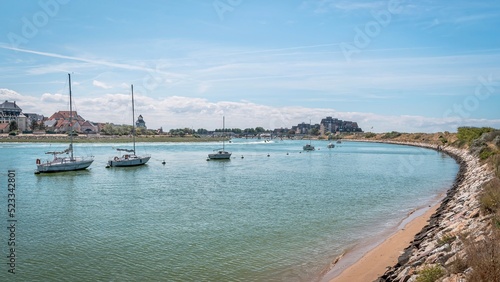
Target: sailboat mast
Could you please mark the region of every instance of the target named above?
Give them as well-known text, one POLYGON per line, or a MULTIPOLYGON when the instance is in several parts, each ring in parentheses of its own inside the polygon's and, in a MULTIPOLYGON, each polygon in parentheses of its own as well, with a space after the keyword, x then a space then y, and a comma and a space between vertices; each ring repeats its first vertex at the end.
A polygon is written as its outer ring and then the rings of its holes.
POLYGON ((223 116, 223 151, 225 151, 225 116, 223 116))
POLYGON ((309 135, 309 139, 310 143, 309 143, 311 146, 311 134, 312 130, 311 123, 311 119, 310 121, 309 135))
POLYGON ((133 148, 134 156, 136 151, 135 148, 135 118, 134 103, 133 88, 133 84, 131 85, 132 99, 132 109, 133 123, 132 121, 133 129, 132 133, 133 135, 133 148))
POLYGON ((72 114, 72 100, 71 81, 71 77, 69 73, 68 72, 69 84, 69 95, 70 111, 69 115, 70 133, 70 155, 72 161, 74 157, 73 154, 73 133, 72 114))

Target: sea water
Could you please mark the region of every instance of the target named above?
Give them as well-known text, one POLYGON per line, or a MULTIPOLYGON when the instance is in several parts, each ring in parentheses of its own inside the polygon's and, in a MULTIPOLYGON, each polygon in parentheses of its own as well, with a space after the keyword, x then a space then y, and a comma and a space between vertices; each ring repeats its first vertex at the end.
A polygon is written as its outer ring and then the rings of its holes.
POLYGON ((207 161, 207 154, 221 147, 223 143, 138 143, 138 154, 146 153, 153 155, 147 165, 133 168, 105 168, 107 160, 117 153, 114 148, 131 144, 75 144, 75 155, 95 155, 95 160, 88 170, 73 172, 34 175, 36 159, 48 159, 45 151, 65 149, 65 144, 31 143, 0 143, 0 281, 313 281, 319 279, 338 255, 365 243, 395 227, 413 210, 428 205, 451 186, 459 167, 453 159, 440 152, 416 147, 373 143, 345 141, 331 149, 327 148, 328 141, 311 141, 317 151, 303 152, 301 147, 309 141, 283 140, 234 139, 224 147, 233 154, 230 161, 207 161), (8 191, 9 171, 14 171, 15 190, 8 191), (15 197, 14 218, 7 207, 15 197), (15 274, 9 272, 13 254, 15 274), (16 219, 14 232, 8 228, 16 219), (13 237, 15 244, 14 251, 9 244, 13 237))

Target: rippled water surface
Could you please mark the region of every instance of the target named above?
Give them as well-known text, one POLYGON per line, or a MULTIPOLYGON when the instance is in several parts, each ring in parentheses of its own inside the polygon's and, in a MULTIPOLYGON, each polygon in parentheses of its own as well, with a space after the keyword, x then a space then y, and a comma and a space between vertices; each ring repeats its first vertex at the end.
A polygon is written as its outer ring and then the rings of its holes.
POLYGON ((36 158, 46 158, 45 151, 63 149, 65 145, 0 143, 0 217, 0 251, 0 281, 308 281, 317 279, 333 259, 344 250, 394 227, 409 211, 427 204, 450 187, 459 168, 453 159, 435 151, 407 146, 354 142, 344 142, 331 149, 326 148, 328 141, 312 141, 320 149, 313 152, 300 152, 305 141, 270 141, 236 139, 225 147, 234 153, 230 161, 206 161, 207 154, 220 147, 218 143, 152 143, 138 144, 138 153, 149 153, 153 157, 146 166, 131 168, 105 168, 106 160, 115 154, 113 148, 117 144, 75 144, 76 155, 95 155, 95 161, 88 171, 34 175, 36 158), (16 275, 8 273, 8 253, 7 174, 8 169, 16 170, 16 275))

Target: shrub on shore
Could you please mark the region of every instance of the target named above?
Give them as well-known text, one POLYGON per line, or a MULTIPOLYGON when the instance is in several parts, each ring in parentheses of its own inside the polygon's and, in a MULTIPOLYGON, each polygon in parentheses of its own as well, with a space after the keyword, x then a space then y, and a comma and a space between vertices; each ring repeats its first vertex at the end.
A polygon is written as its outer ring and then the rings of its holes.
POLYGON ((368 138, 366 139, 371 138, 372 138, 376 136, 376 134, 371 132, 367 132, 369 133, 365 133, 364 138, 368 138))
POLYGON ((491 165, 493 169, 497 178, 500 178, 500 154, 495 154, 497 155, 492 156, 490 160, 491 165))
POLYGON ((479 138, 485 133, 491 132, 495 130, 494 128, 488 127, 476 128, 478 127, 459 127, 457 130, 457 137, 459 141, 463 141, 471 145, 473 141, 479 138))
POLYGON ((492 149, 486 146, 482 148, 481 149, 479 152, 479 157, 481 160, 485 160, 489 158, 489 157, 494 155, 495 153, 492 149))
POLYGON ((440 135, 439 137, 439 141, 443 144, 441 145, 445 145, 449 142, 448 141, 445 136, 440 135))
POLYGON ((487 282, 494 281, 498 281, 500 274, 500 230, 496 228, 493 228, 490 236, 485 236, 484 240, 464 240, 467 256, 465 260, 467 265, 471 267, 471 271, 468 276, 468 281, 487 282))
POLYGON ((494 140, 492 141, 494 145, 498 148, 496 149, 500 149, 500 136, 496 136, 494 140))
POLYGON ((437 242, 438 246, 442 246, 446 244, 450 244, 452 242, 456 239, 456 236, 454 234, 446 233, 440 238, 439 238, 437 242))
POLYGON ((479 201, 481 213, 487 216, 491 219, 491 229, 485 234, 478 237, 470 237, 464 234, 458 237, 464 246, 465 256, 456 256, 455 260, 450 264, 448 270, 452 273, 467 273, 467 281, 499 281, 500 273, 500 163, 500 143, 500 130, 496 130, 488 127, 477 128, 471 127, 460 127, 457 132, 457 140, 452 144, 460 148, 468 145, 471 153, 490 165, 495 174, 493 179, 483 185, 481 194, 479 196, 479 201))
POLYGON ((391 139, 401 136, 401 133, 400 133, 396 131, 393 131, 389 133, 386 133, 380 138, 385 139, 391 139))
POLYGON ((428 266, 424 266, 424 268, 418 272, 418 276, 416 279, 417 282, 434 282, 446 274, 446 272, 441 266, 437 265, 426 265, 428 266))
POLYGON ((472 154, 479 157, 482 160, 486 160, 498 153, 499 145, 498 147, 496 143, 497 139, 500 139, 500 130, 496 130, 489 128, 459 128, 460 136, 457 132, 458 142, 458 148, 465 144, 469 144, 469 149, 472 154), (473 139, 468 139, 472 137, 477 137, 473 139))
POLYGON ((491 147, 484 142, 490 142, 499 138, 500 131, 497 130, 484 134, 472 143, 478 141, 483 143, 482 147, 479 153, 479 157, 483 160, 488 159, 489 163, 494 171, 496 177, 491 180, 483 186, 483 190, 479 200, 482 213, 491 215, 492 223, 492 230, 490 235, 485 236, 483 240, 465 240, 467 256, 467 263, 472 270, 469 276, 470 281, 496 281, 500 276, 500 183, 500 174, 499 170, 500 164, 500 155, 496 154, 491 147))
POLYGON ((481 211, 486 214, 494 214, 500 211, 500 179, 495 178, 490 181, 483 187, 483 191, 480 197, 481 211))

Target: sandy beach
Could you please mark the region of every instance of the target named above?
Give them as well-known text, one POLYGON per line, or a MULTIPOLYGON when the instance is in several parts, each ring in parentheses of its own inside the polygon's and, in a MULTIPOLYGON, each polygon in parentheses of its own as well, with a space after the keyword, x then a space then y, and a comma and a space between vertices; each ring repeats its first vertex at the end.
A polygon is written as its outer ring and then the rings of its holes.
MULTIPOLYGON (((456 259, 466 256, 466 250, 462 241, 456 234, 464 234, 468 238, 486 238, 490 221, 488 214, 482 215, 478 198, 484 184, 492 179, 493 175, 489 168, 487 163, 481 163, 478 158, 472 155, 466 150, 447 146, 441 149, 452 157, 461 165, 453 185, 439 201, 440 202, 418 215, 412 214, 407 218, 407 224, 400 225, 397 231, 376 243, 347 252, 345 256, 338 260, 328 273, 324 276, 322 281, 338 282, 343 281, 393 281, 407 281, 418 276, 420 271, 429 265, 453 270, 456 259)), ((448 273, 449 281, 465 281, 468 274, 462 271, 448 273)), ((436 150, 436 145, 401 141, 383 142, 431 148, 436 150)))
MULTIPOLYGON (((427 224, 429 219, 436 211, 440 204, 439 202, 430 208, 422 210, 423 213, 413 217, 409 217, 410 221, 401 226, 399 230, 374 248, 369 251, 353 264, 349 265, 339 261, 324 279, 325 281, 336 282, 348 282, 357 281, 361 282, 366 281, 372 282, 385 273, 388 267, 396 264, 398 259, 402 252, 410 243, 418 232, 427 224)), ((348 258, 344 258, 348 263, 350 263, 348 258)))
MULTIPOLYGON (((416 211, 403 220, 394 233, 389 233, 388 237, 383 238, 376 242, 360 248, 349 251, 327 272, 322 281, 336 282, 353 281, 367 281, 372 282, 384 274, 388 268, 394 266, 398 261, 398 259, 406 247, 408 247, 415 237, 428 223, 430 218, 439 208, 444 197, 445 196, 441 196, 438 203, 416 211)), ((423 147, 434 149, 433 145, 425 144, 418 144, 410 142, 405 142, 401 145, 409 145, 423 147)), ((395 142, 386 142, 389 143, 397 143, 395 142)))

